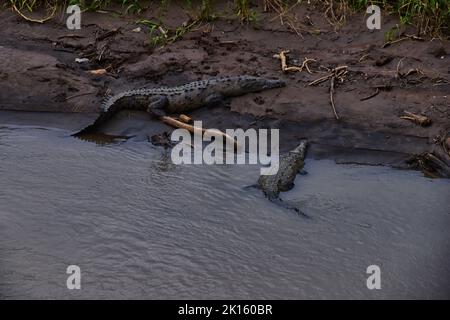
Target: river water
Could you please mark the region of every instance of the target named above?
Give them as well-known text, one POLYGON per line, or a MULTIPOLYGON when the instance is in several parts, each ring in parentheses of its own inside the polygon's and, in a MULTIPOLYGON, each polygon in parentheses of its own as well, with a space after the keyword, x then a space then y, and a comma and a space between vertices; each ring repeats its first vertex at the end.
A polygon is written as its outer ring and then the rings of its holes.
POLYGON ((450 181, 427 179, 419 172, 395 170, 387 167, 338 165, 331 161, 306 159, 307 175, 297 176, 295 189, 281 195, 284 201, 301 208, 311 219, 305 218, 266 200, 259 190, 245 187, 256 183, 260 167, 229 165, 225 166, 187 165, 171 165, 169 152, 145 142, 130 141, 101 145, 72 138, 65 130, 28 126, 1 125, 0 134, 0 298, 74 299, 79 298, 221 299, 298 298, 450 298, 450 181), (369 290, 366 285, 368 265, 378 265, 381 271, 381 290, 369 290), (68 290, 66 269, 71 264, 81 268, 81 290, 68 290))

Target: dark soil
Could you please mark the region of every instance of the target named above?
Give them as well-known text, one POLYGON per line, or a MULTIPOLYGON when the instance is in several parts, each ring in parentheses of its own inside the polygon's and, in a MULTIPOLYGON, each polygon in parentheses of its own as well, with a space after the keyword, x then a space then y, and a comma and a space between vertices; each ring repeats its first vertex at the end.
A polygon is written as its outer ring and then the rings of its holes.
MULTIPOLYGON (((156 20, 156 10, 146 10, 139 17, 130 15, 119 17, 112 13, 83 12, 81 30, 66 29, 64 14, 42 24, 28 22, 10 10, 2 9, 0 37, 0 110, 47 112, 86 113, 83 121, 76 117, 79 130, 94 119, 105 95, 132 88, 182 84, 191 81, 217 76, 245 74, 281 78, 287 81, 287 87, 231 99, 229 107, 203 108, 189 114, 196 120, 202 120, 205 127, 224 128, 279 128, 281 137, 281 149, 286 150, 295 146, 301 138, 308 138, 311 143, 309 156, 333 158, 337 161, 389 165, 407 167, 405 160, 413 155, 431 151, 440 152, 447 162, 449 157, 435 138, 448 136, 450 128, 450 41, 440 39, 406 40, 381 48, 385 41, 385 33, 398 23, 393 17, 384 17, 381 30, 368 31, 363 15, 356 14, 349 18, 345 26, 337 30, 323 17, 323 10, 305 4, 292 11, 298 20, 296 27, 299 34, 270 12, 264 13, 256 6, 258 22, 249 25, 243 24, 233 15, 224 16, 214 22, 206 23, 187 33, 179 40, 163 47, 154 48, 150 47, 148 27, 141 25, 140 33, 134 31, 138 19, 156 20), (339 120, 335 118, 330 103, 329 80, 313 87, 307 84, 329 73, 326 68, 348 65, 348 72, 343 82, 336 81, 334 98, 339 120), (282 73, 279 59, 272 57, 282 50, 289 50, 288 65, 300 65, 305 57, 318 60, 309 64, 312 74, 306 72, 282 73), (424 127, 400 118, 404 110, 427 116, 432 120, 432 126, 424 127), (107 69, 107 74, 91 75, 88 70, 107 69), (88 58, 90 62, 76 63, 75 58, 88 58)), ((173 3, 163 17, 164 25, 174 28, 191 19, 190 12, 173 3)), ((118 135, 130 133, 130 125, 141 123, 138 115, 134 122, 127 121, 102 131, 118 135)), ((164 125, 149 120, 144 130, 149 137, 170 130, 164 125)), ((56 122, 55 117, 49 117, 48 126, 56 122)), ((404 29, 405 34, 414 34, 414 30, 404 29)))

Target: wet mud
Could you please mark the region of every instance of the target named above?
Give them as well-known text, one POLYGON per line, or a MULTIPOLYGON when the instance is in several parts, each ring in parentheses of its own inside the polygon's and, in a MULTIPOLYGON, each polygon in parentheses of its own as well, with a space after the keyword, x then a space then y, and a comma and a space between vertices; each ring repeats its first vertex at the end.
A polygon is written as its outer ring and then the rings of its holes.
MULTIPOLYGON (((0 14, 2 25, 0 36, 0 107, 2 118, 11 122, 61 127, 76 131, 93 121, 105 96, 133 88, 177 85, 210 77, 242 74, 281 78, 287 82, 287 87, 230 99, 226 105, 199 109, 188 114, 195 120, 202 120, 204 127, 223 129, 230 128, 280 128, 281 151, 291 150, 304 137, 311 143, 308 156, 333 159, 338 162, 373 164, 409 168, 408 159, 429 152, 437 153, 444 162, 450 163, 446 142, 450 132, 450 41, 436 38, 410 39, 385 46, 385 34, 399 23, 392 17, 383 17, 382 30, 368 30, 363 15, 354 14, 341 29, 327 23, 320 8, 305 5, 296 7, 292 13, 297 19, 296 30, 280 21, 273 12, 265 13, 256 5, 257 22, 244 25, 235 17, 224 15, 215 21, 199 24, 176 41, 163 47, 151 47, 149 27, 135 23, 141 19, 153 20, 161 19, 166 27, 175 28, 192 20, 192 14, 180 5, 171 4, 163 16, 156 16, 157 10, 148 9, 138 16, 129 15, 119 16, 108 11, 83 13, 81 30, 68 30, 65 24, 66 16, 61 13, 54 19, 41 24, 27 22, 12 11, 3 8, 0 14), (311 86, 313 81, 329 74, 330 70, 340 66, 347 66, 345 77, 336 80, 333 96, 338 119, 334 116, 330 101, 330 80, 311 86), (305 58, 315 59, 307 65, 311 72, 282 72, 279 59, 273 56, 287 49, 288 64, 300 66, 305 58), (401 118, 405 111, 431 118, 431 125, 423 126, 401 118), (73 122, 59 119, 57 113, 73 113, 73 122), (39 117, 23 115, 23 111, 42 113, 39 117), (81 63, 77 59, 89 59, 81 63)), ((117 136, 161 137, 172 129, 142 113, 127 112, 118 115, 101 132, 117 136)), ((404 28, 403 35, 414 34, 414 29, 404 28)))

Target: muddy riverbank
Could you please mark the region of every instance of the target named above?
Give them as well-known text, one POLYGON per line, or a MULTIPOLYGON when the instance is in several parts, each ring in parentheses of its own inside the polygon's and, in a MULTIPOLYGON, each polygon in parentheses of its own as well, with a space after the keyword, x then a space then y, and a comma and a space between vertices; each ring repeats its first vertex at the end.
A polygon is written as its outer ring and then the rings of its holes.
MULTIPOLYGON (((406 40, 383 47, 385 36, 398 22, 392 17, 384 16, 381 30, 368 31, 363 15, 356 14, 349 18, 345 26, 337 30, 327 22, 319 9, 305 4, 295 8, 292 13, 298 18, 294 29, 286 24, 282 25, 276 15, 256 6, 257 23, 244 25, 235 17, 227 16, 225 6, 223 16, 212 22, 199 24, 176 41, 163 47, 152 48, 149 27, 136 21, 161 19, 165 27, 173 29, 192 20, 192 14, 180 5, 171 4, 163 15, 150 8, 138 15, 119 16, 110 11, 82 13, 81 30, 68 30, 65 24, 66 15, 61 13, 51 20, 41 24, 27 22, 15 13, 5 8, 1 12, 2 28, 0 34, 0 110, 77 113, 78 128, 64 120, 67 129, 80 129, 94 119, 105 95, 132 88, 171 85, 217 76, 245 74, 281 78, 287 81, 288 87, 231 99, 229 105, 194 111, 189 115, 204 122, 204 126, 219 128, 280 128, 281 150, 287 150, 296 145, 300 138, 308 138, 311 143, 310 156, 335 159, 339 162, 353 162, 408 167, 404 161, 413 155, 433 151, 441 153, 449 161, 435 137, 447 137, 450 129, 450 41, 441 39, 406 40), (330 67, 347 66, 347 73, 343 82, 336 82, 334 101, 340 119, 336 120, 331 107, 328 80, 312 87, 311 82, 328 74, 330 67), (290 50, 287 63, 300 66, 305 57, 317 60, 309 64, 310 72, 282 73, 279 59, 273 57, 282 50, 290 50), (432 125, 424 127, 400 118, 405 110, 430 117, 432 125), (75 58, 88 58, 89 62, 77 63, 75 58), (107 73, 95 74, 90 71, 105 69, 107 73)), ((171 131, 169 127, 148 120, 148 116, 128 113, 117 116, 117 121, 102 129, 105 133, 126 134, 133 130, 141 133, 171 131)), ((56 115, 46 118, 44 113, 38 120, 52 127, 61 126, 56 115)), ((27 118, 30 123, 36 120, 21 114, 8 112, 1 115, 15 120, 27 118)), ((404 35, 413 35, 415 30, 404 28, 404 35)))

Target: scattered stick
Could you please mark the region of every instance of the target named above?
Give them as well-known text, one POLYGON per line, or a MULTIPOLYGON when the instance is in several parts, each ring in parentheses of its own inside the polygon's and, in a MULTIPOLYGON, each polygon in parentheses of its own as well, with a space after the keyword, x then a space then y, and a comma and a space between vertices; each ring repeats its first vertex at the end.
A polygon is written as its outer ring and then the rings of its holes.
POLYGON ((307 71, 307 72, 311 74, 312 74, 311 70, 309 68, 308 63, 310 62, 314 62, 317 60, 305 57, 303 62, 301 66, 300 67, 296 66, 288 66, 287 63, 287 59, 286 54, 289 53, 289 50, 284 50, 279 53, 274 55, 275 58, 280 59, 281 63, 281 68, 283 72, 294 72, 299 71, 297 72, 302 72, 305 67, 307 71))
POLYGON ((310 59, 306 57, 305 57, 301 67, 303 68, 305 67, 308 73, 311 74, 312 74, 311 70, 309 69, 308 62, 316 62, 316 60, 314 59, 310 59))
POLYGON ((85 38, 85 36, 74 34, 66 34, 68 35, 63 35, 58 37, 58 39, 69 38, 85 38))
POLYGON ((369 56, 369 54, 365 54, 362 56, 361 57, 358 61, 358 62, 362 62, 363 60, 369 56))
POLYGON ((431 125, 432 122, 431 119, 426 116, 419 115, 406 111, 404 111, 405 115, 399 117, 402 119, 410 120, 411 121, 418 125, 423 126, 423 127, 431 125))
POLYGON ((114 35, 120 31, 121 27, 116 28, 111 30, 109 30, 99 35, 96 35, 96 41, 101 41, 113 35, 114 35))
POLYGON ((347 66, 339 66, 331 70, 330 73, 327 75, 317 79, 310 83, 309 82, 310 87, 312 85, 316 85, 325 81, 330 80, 330 91, 329 89, 330 97, 330 103, 332 107, 335 118, 338 120, 340 119, 338 114, 337 113, 334 101, 335 85, 335 80, 338 79, 341 83, 342 81, 343 83, 345 75, 349 72, 347 70, 347 66))
POLYGON ((54 6, 53 9, 52 13, 47 17, 43 19, 35 19, 29 18, 20 12, 20 11, 15 5, 12 1, 10 1, 12 5, 13 10, 17 12, 21 17, 30 22, 38 23, 42 23, 41 24, 51 19, 54 15, 56 11, 57 7, 57 5, 54 6))
POLYGON ((411 74, 416 73, 422 75, 424 75, 424 72, 418 68, 411 68, 411 69, 406 72, 406 73, 402 75, 402 77, 406 77, 410 75, 411 74))
POLYGON ((333 97, 334 93, 334 86, 335 78, 333 75, 330 80, 330 101, 336 120, 339 120, 339 117, 336 111, 336 110, 333 97))
POLYGON ((401 38, 391 41, 386 42, 380 47, 383 48, 384 48, 392 44, 393 44, 409 39, 421 41, 425 40, 424 39, 420 37, 413 35, 406 35, 405 37, 401 38))
POLYGON ((65 101, 78 97, 88 95, 94 94, 97 92, 88 92, 86 93, 82 93, 73 95, 65 98, 65 101))
POLYGON ((396 72, 396 74, 397 78, 401 78, 402 76, 401 72, 400 74, 400 69, 402 61, 406 58, 404 57, 400 59, 397 65, 396 72))
POLYGON ((333 77, 334 77, 338 78, 342 83, 343 79, 343 75, 344 77, 346 73, 347 75, 347 66, 340 66, 331 70, 331 72, 327 75, 323 77, 317 79, 308 84, 310 85, 308 86, 316 85, 328 80, 333 77))
POLYGON ((309 86, 316 85, 321 83, 331 78, 332 76, 332 74, 329 74, 329 75, 319 78, 310 83, 309 82, 309 86))
POLYGON ((377 87, 375 92, 371 94, 368 96, 361 98, 360 101, 363 101, 368 100, 374 97, 379 94, 380 91, 378 87, 377 87))

